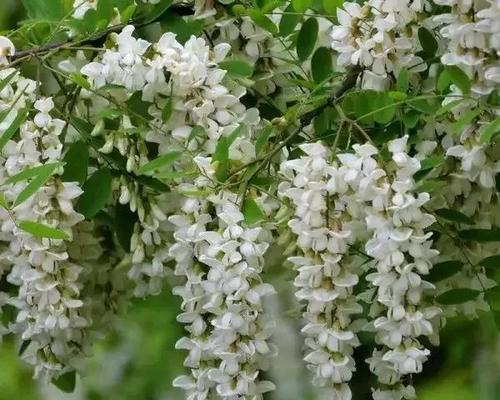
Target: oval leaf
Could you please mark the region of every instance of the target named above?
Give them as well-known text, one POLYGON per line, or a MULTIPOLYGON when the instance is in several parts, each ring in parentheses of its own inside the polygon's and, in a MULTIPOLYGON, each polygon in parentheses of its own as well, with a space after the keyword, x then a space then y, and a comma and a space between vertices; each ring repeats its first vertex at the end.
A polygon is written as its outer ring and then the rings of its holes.
POLYGON ((435 283, 433 282, 438 282, 448 278, 454 275, 459 272, 462 268, 464 264, 459 261, 446 261, 444 262, 438 263, 434 265, 430 273, 426 278, 429 282, 435 283))
POLYGON ((297 55, 301 61, 305 61, 312 53, 316 44, 317 39, 319 30, 318 22, 316 18, 312 17, 305 21, 298 35, 297 42, 297 55))
POLYGON ((248 78, 252 76, 254 71, 253 66, 246 62, 242 60, 228 60, 219 63, 219 67, 224 70, 226 70, 229 76, 237 78, 248 78))
POLYGON ((500 229, 473 229, 469 230, 459 231, 459 237, 464 240, 468 241, 485 242, 500 242, 500 229))
POLYGON ((439 209, 435 211, 436 215, 442 218, 450 221, 453 222, 465 224, 473 224, 474 222, 471 218, 460 212, 455 210, 447 209, 439 209))
POLYGON ((447 305, 462 304, 466 302, 471 301, 477 298, 481 292, 476 290, 465 288, 458 289, 454 289, 444 293, 437 297, 436 301, 443 305, 447 305))
POLYGON ((85 182, 88 173, 89 157, 89 149, 87 144, 81 141, 72 144, 64 158, 65 165, 62 177, 63 181, 68 182, 77 182, 81 185, 85 182))
POLYGON ((68 234, 63 231, 46 225, 31 221, 20 221, 19 224, 19 228, 28 233, 36 237, 45 238, 65 240, 69 239, 68 234))
POLYGON ((327 79, 331 74, 333 69, 332 64, 332 57, 331 52, 328 48, 324 47, 319 47, 315 52, 311 60, 311 69, 313 78, 315 82, 320 83, 327 79))
POLYGON ((137 172, 139 174, 145 174, 153 172, 167 167, 171 165, 178 159, 182 156, 182 153, 177 151, 162 155, 139 168, 137 172))
POLYGON ((93 217, 99 213, 104 208, 111 196, 111 189, 112 179, 111 172, 105 168, 97 171, 89 178, 83 187, 84 192, 80 198, 77 205, 78 211, 88 219, 93 217))

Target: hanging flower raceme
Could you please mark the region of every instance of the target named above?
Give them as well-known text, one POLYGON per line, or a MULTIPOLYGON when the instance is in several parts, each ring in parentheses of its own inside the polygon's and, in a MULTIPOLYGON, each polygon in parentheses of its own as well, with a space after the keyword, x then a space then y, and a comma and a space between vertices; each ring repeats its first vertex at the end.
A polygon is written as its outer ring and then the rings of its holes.
POLYGON ((432 233, 426 231, 434 222, 434 217, 423 210, 430 197, 427 193, 416 193, 413 175, 420 169, 420 161, 408 155, 407 144, 408 136, 389 142, 389 150, 392 155, 392 165, 389 165, 382 186, 382 191, 367 209, 367 225, 373 236, 366 244, 366 253, 374 258, 376 271, 368 275, 367 279, 376 287, 376 303, 372 308, 372 314, 383 313, 373 321, 377 342, 383 348, 374 351, 372 358, 368 360, 372 372, 377 376, 380 383, 387 386, 374 392, 374 399, 382 399, 389 395, 396 399, 412 398, 414 390, 402 383, 405 376, 421 372, 430 352, 420 343, 419 338, 425 336, 433 340, 436 336, 439 320, 440 309, 434 306, 426 295, 432 293, 434 286, 425 281, 425 275, 429 274, 434 259, 439 253, 433 248, 432 233))
MULTIPOLYGON (((61 158, 62 143, 58 139, 66 123, 51 116, 54 104, 51 98, 37 100, 34 104, 36 114, 33 119, 26 120, 20 127, 20 138, 6 143, 4 150, 3 171, 4 194, 6 202, 11 205, 9 211, 1 209, 2 239, 10 242, 3 255, 11 266, 6 279, 11 284, 19 287, 17 296, 9 299, 9 303, 18 309, 16 320, 9 328, 27 345, 24 356, 35 368, 35 376, 56 376, 75 366, 79 359, 89 351, 86 329, 91 322, 84 317, 83 303, 80 297, 81 284, 79 277, 82 268, 70 259, 65 240, 72 240, 73 228, 84 218, 73 209, 74 202, 82 192, 77 183, 62 181, 59 174, 49 178, 35 194, 30 191, 30 184, 20 177, 24 175, 35 177, 33 182, 43 178, 32 171, 61 170, 58 163, 61 158), (58 229, 52 238, 40 238, 33 234, 29 228, 34 225, 58 229)), ((13 93, 17 90, 22 90, 22 103, 28 102, 36 87, 35 83, 22 79, 17 74, 3 91, 13 93)))
POLYGON ((450 7, 450 12, 432 17, 433 22, 441 27, 440 32, 443 37, 447 39, 447 50, 442 57, 442 64, 458 66, 472 78, 472 91, 479 95, 489 95, 500 83, 500 60, 499 56, 500 46, 500 26, 499 22, 500 12, 500 6, 496 0, 489 0, 485 1, 479 0, 466 1, 460 0, 433 0, 436 4, 450 7))
POLYGON ((416 55, 420 46, 417 33, 423 16, 430 11, 430 5, 428 1, 412 0, 397 1, 387 0, 370 0, 362 4, 347 1, 337 12, 339 24, 331 30, 332 48, 339 54, 338 63, 343 66, 358 66, 363 70, 362 85, 364 89, 382 90, 387 89, 390 81, 396 77, 403 68, 410 69, 414 72, 419 72, 426 69, 426 65, 422 58, 416 55))
POLYGON ((364 223, 363 202, 372 190, 369 186, 376 173, 372 168, 375 161, 362 156, 371 149, 366 146, 356 147, 357 155, 345 154, 339 155, 340 164, 329 162, 332 157, 323 145, 317 143, 301 145, 301 149, 306 155, 300 159, 283 162, 281 172, 292 183, 283 183, 280 190, 282 196, 291 199, 295 216, 289 223, 292 232, 297 235, 297 254, 287 259, 299 270, 295 282, 297 298, 305 303, 306 309, 303 316, 307 323, 302 331, 306 337, 308 352, 305 359, 314 375, 313 382, 317 386, 329 388, 337 399, 351 399, 351 392, 348 385, 356 368, 353 357, 353 349, 360 344, 356 334, 361 325, 352 317, 363 312, 354 294, 354 289, 358 283, 362 262, 350 248, 363 239, 364 223))

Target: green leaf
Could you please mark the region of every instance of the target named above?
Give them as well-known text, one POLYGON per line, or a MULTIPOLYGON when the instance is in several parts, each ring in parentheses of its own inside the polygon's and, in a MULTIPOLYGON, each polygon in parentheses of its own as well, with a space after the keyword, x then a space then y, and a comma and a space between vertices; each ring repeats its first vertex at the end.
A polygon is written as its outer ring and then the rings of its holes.
POLYGON ((193 127, 189 136, 188 141, 189 142, 195 138, 198 137, 204 137, 206 134, 205 128, 199 125, 197 125, 193 127))
POLYGON ((31 221, 20 221, 18 225, 20 229, 36 237, 45 238, 64 240, 70 239, 69 238, 68 234, 63 231, 46 225, 31 221))
POLYGON ((436 297, 436 301, 443 305, 447 305, 462 304, 473 300, 477 298, 481 292, 476 290, 465 288, 461 288, 459 289, 453 289, 442 294, 436 297))
POLYGON ((131 116, 138 120, 140 125, 144 123, 153 119, 148 110, 151 103, 142 100, 142 92, 137 91, 127 100, 126 104, 128 108, 131 112, 131 116))
POLYGON ((70 393, 74 392, 76 384, 76 373, 75 371, 71 371, 62 375, 59 377, 52 380, 52 384, 54 385, 62 391, 66 393, 70 393))
POLYGON ((481 137, 481 143, 491 143, 496 136, 500 133, 500 117, 497 117, 494 121, 490 122, 482 132, 481 137))
POLYGON ((229 146, 227 137, 221 137, 218 141, 216 147, 213 158, 213 161, 216 165, 216 170, 215 175, 216 179, 220 182, 224 182, 227 180, 229 171, 229 146))
POLYGON ((93 129, 93 125, 86 121, 80 118, 76 117, 71 117, 71 123, 76 130, 77 130, 81 137, 87 140, 90 139, 93 129))
POLYGON ((464 214, 458 211, 450 209, 439 209, 435 211, 436 215, 444 219, 454 222, 464 224, 474 224, 474 222, 471 218, 464 214))
POLYGON ((89 156, 89 149, 87 144, 81 140, 72 144, 64 157, 65 166, 63 175, 62 176, 63 181, 68 182, 77 182, 82 186, 88 176, 89 156))
POLYGON ((1 207, 7 210, 10 208, 6 199, 3 193, 0 193, 0 207, 1 207))
POLYGON ((485 258, 479 262, 479 266, 480 265, 487 269, 499 268, 500 270, 500 255, 497 255, 493 256, 485 258))
POLYGON ((274 22, 259 10, 255 9, 249 9, 248 13, 250 17, 256 25, 273 34, 277 34, 278 33, 278 29, 274 22))
POLYGON ((21 0, 27 12, 28 16, 32 19, 37 19, 51 21, 56 21, 58 22, 63 19, 70 10, 66 5, 68 3, 63 0, 52 0, 48 1, 40 0, 21 0))
POLYGON ((146 8, 148 12, 143 22, 145 26, 152 22, 157 20, 166 13, 168 9, 171 5, 173 2, 173 0, 160 0, 157 4, 146 7, 143 6, 143 8, 146 8))
POLYGON ((94 173, 86 182, 83 187, 84 192, 81 196, 77 204, 78 211, 88 219, 93 217, 102 210, 111 198, 111 194, 112 176, 110 170, 105 168, 101 168, 94 173))
POLYGON ((485 293, 485 298, 492 310, 497 312, 500 311, 500 286, 497 286, 490 289, 488 289, 485 293))
POLYGON ((169 192, 170 190, 169 186, 164 183, 156 178, 155 178, 151 176, 143 175, 139 175, 141 176, 136 176, 134 177, 136 181, 143 185, 148 187, 159 193, 165 192, 169 192))
POLYGON ((475 229, 460 231, 459 233, 459 237, 464 240, 469 241, 473 241, 485 243, 488 242, 500 242, 500 229, 496 228, 497 229, 475 229))
POLYGON ((409 110, 403 114, 403 122, 406 127, 410 129, 412 129, 416 127, 421 117, 421 113, 417 111, 413 110, 409 110))
POLYGON ((432 193, 441 190, 447 186, 447 182, 443 180, 437 179, 429 179, 424 182, 423 182, 418 186, 417 191, 421 193, 425 192, 430 193, 432 193))
POLYGON ((471 110, 466 113, 460 118, 451 125, 451 131, 456 134, 462 133, 465 128, 470 124, 479 116, 480 116, 483 111, 484 110, 478 109, 473 109, 475 110, 471 110))
POLYGON ((303 13, 308 9, 312 7, 313 0, 292 0, 292 4, 294 9, 297 13, 303 13))
POLYGON ((452 83, 452 80, 448 70, 444 69, 439 75, 436 86, 439 92, 443 92, 449 88, 452 83))
POLYGON ((244 200, 243 211, 245 222, 249 226, 263 220, 265 217, 263 213, 258 205, 252 198, 247 198, 244 200))
POLYGON ((493 316, 497 330, 499 330, 500 332, 500 311, 493 311, 493 316))
POLYGON ((298 35, 297 40, 297 53, 299 60, 304 61, 311 55, 315 47, 318 36, 319 29, 319 25, 317 20, 314 16, 305 21, 298 35))
MULTIPOLYGON (((26 179, 33 178, 28 184, 19 194, 14 202, 13 207, 17 206, 21 204, 28 199, 33 195, 51 178, 55 171, 61 164, 59 163, 51 163, 37 168, 36 172, 32 171, 22 171, 29 177, 26 179)), ((13 179, 19 179, 19 173, 17 176, 10 178, 13 179)))
POLYGON ((270 125, 264 128, 264 129, 257 139, 256 141, 255 148, 256 154, 259 155, 265 147, 269 140, 269 139, 274 132, 273 127, 270 125))
POLYGON ((6 144, 14 135, 18 130, 21 125, 25 122, 29 112, 25 109, 18 110, 17 115, 11 125, 8 127, 0 138, 0 150, 2 150, 6 144))
POLYGON ((184 18, 180 18, 178 14, 168 11, 162 16, 160 23, 163 30, 164 31, 172 32, 176 34, 176 38, 180 43, 184 44, 192 35, 199 36, 203 32, 204 24, 204 19, 186 20, 184 18))
POLYGON ((469 78, 465 72, 456 66, 446 66, 446 70, 453 84, 457 86, 464 95, 470 93, 471 87, 471 82, 469 78))
POLYGON ((279 24, 279 31, 280 35, 284 37, 289 35, 293 33, 296 27, 302 19, 301 15, 296 14, 292 4, 291 4, 285 9, 285 13, 283 14, 279 24))
POLYGON ((77 74, 71 74, 70 79, 77 85, 85 89, 90 90, 91 88, 91 86, 87 79, 81 74, 79 73, 77 74))
POLYGON ((341 7, 343 5, 344 1, 345 0, 323 0, 322 5, 323 3, 323 8, 326 12, 327 14, 332 15, 336 15, 337 11, 337 8, 341 7))
POLYGON ((145 174, 160 170, 167 167, 171 165, 182 156, 182 152, 175 151, 160 156, 157 158, 140 167, 137 171, 138 174, 145 174))
POLYGON ((315 52, 312 57, 311 62, 311 66, 312 76, 315 82, 320 83, 324 81, 331 76, 333 70, 332 61, 332 54, 329 48, 323 47, 319 47, 315 52))
POLYGON ((26 180, 33 178, 41 174, 52 172, 57 168, 63 165, 64 163, 56 162, 29 168, 24 170, 17 174, 12 176, 7 179, 6 184, 14 184, 26 180))
POLYGON ((131 247, 131 238, 133 234, 135 225, 138 221, 138 217, 136 213, 132 212, 129 205, 117 204, 115 212, 114 225, 115 230, 118 241, 125 251, 130 251, 131 247))
POLYGON ((415 110, 425 114, 434 115, 436 110, 439 106, 437 102, 426 99, 418 98, 414 98, 416 99, 408 99, 406 103, 407 103, 407 105, 415 110))
POLYGON ((18 70, 16 69, 6 77, 0 81, 0 92, 5 88, 18 73, 18 70))
POLYGON ((418 35, 420 43, 423 49, 426 60, 433 58, 435 56, 439 46, 434 34, 424 27, 420 27, 418 31, 418 35))
POLYGON ((374 111, 378 111, 374 115, 375 122, 382 124, 386 124, 390 122, 394 119, 396 112, 396 108, 390 106, 394 104, 394 102, 389 96, 387 92, 377 92, 375 95, 375 104, 377 104, 377 109, 374 111))
POLYGON ((165 123, 169 121, 172 115, 173 111, 173 103, 171 99, 168 99, 162 111, 162 121, 165 123))
POLYGON ((242 60, 228 60, 219 63, 219 67, 224 70, 226 70, 229 76, 235 78, 251 78, 254 72, 254 67, 248 63, 242 60))
POLYGON ((397 90, 403 93, 407 93, 409 89, 409 85, 410 75, 409 71, 406 69, 402 69, 398 75, 397 80, 397 90))
POLYGON ((459 272, 462 268, 464 264, 459 261, 446 261, 444 262, 438 263, 434 265, 429 275, 425 279, 432 283, 438 282, 448 278, 454 275, 459 272))

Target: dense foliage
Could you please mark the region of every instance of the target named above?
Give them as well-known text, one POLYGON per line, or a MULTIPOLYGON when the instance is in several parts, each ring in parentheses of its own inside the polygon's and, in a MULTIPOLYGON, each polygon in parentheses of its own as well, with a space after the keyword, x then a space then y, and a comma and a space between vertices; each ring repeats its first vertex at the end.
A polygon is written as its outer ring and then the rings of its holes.
POLYGON ((63 390, 72 391, 78 371, 94 344, 127 309, 134 297, 145 297, 172 290, 182 301, 177 320, 187 332, 175 347, 186 352, 187 373, 172 383, 185 391, 187 399, 261 399, 276 388, 265 372, 278 355, 273 334, 277 326, 269 311, 277 291, 266 277, 271 253, 292 273, 304 340, 304 359, 313 385, 325 388, 330 399, 351 400, 350 382, 360 364, 355 350, 364 342, 373 352, 365 361, 378 382, 371 392, 374 400, 416 399, 413 376, 422 372, 448 318, 461 315, 473 318, 486 311, 500 323, 498 278, 500 230, 500 2, 496 0, 372 0, 353 2, 330 0, 194 0, 75 0, 22 0, 30 19, 0 37, 0 211, 1 229, 0 334, 16 336, 20 356, 33 366, 35 378, 51 380, 63 390))

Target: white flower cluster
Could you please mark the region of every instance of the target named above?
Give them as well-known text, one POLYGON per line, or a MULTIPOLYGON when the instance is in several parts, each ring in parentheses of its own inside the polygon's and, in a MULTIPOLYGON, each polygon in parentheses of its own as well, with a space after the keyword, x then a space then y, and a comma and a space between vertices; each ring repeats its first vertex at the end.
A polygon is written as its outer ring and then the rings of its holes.
POLYGON ((392 155, 394 173, 389 173, 380 187, 382 190, 367 209, 367 226, 374 236, 366 244, 366 253, 374 258, 377 271, 368 275, 367 279, 377 288, 376 297, 378 305, 372 306, 372 312, 381 306, 385 313, 373 322, 377 342, 383 346, 382 350, 375 350, 369 362, 371 371, 377 375, 380 383, 391 387, 374 391, 374 399, 393 399, 412 398, 413 389, 402 384, 403 376, 420 373, 430 353, 419 341, 419 337, 426 336, 432 340, 438 335, 436 331, 440 309, 434 306, 426 304, 425 294, 434 289, 433 285, 425 281, 424 277, 431 271, 433 259, 439 254, 432 247, 431 233, 424 232, 434 221, 434 217, 422 210, 431 197, 426 193, 415 194, 414 174, 420 170, 420 162, 407 154, 407 136, 389 143, 389 150, 392 155))
POLYGON ((433 17, 434 23, 442 26, 440 33, 447 41, 447 51, 442 57, 442 63, 446 65, 456 65, 465 71, 472 78, 474 92, 480 95, 487 95, 500 86, 500 3, 496 0, 434 0, 435 4, 452 7, 450 13, 440 15, 433 17))
MULTIPOLYGON (((6 201, 14 206, 7 212, 4 208, 0 212, 2 239, 10 244, 2 255, 12 267, 6 280, 19 288, 17 296, 8 301, 18 309, 16 320, 9 328, 28 345, 24 357, 35 366, 35 376, 53 376, 61 373, 89 351, 86 329, 90 322, 83 317, 79 277, 82 268, 70 259, 65 241, 58 239, 38 238, 20 229, 17 223, 24 221, 36 222, 64 231, 71 240, 74 226, 84 218, 73 209, 73 202, 82 192, 77 183, 63 181, 55 175, 38 191, 22 203, 16 205, 16 199, 28 185, 26 181, 10 183, 8 179, 33 167, 58 162, 61 158, 62 145, 59 138, 65 124, 62 120, 52 118, 50 114, 54 104, 51 98, 37 100, 34 104, 37 113, 32 120, 28 120, 21 125, 19 141, 8 141, 4 149, 3 172, 2 180, 5 186, 4 196, 6 201)), ((12 80, 2 93, 13 95, 16 90, 22 90, 22 97, 34 94, 36 83, 18 78, 12 80)))
POLYGON ((282 163, 282 172, 293 184, 283 183, 281 189, 282 195, 293 200, 296 217, 290 221, 289 225, 298 238, 296 242, 301 254, 288 259, 300 270, 294 284, 298 287, 297 297, 307 302, 307 309, 304 315, 307 323, 303 331, 307 336, 306 343, 311 351, 304 357, 315 374, 314 384, 333 387, 337 399, 351 399, 351 394, 347 384, 355 368, 351 353, 358 342, 355 334, 357 321, 352 321, 351 314, 360 314, 362 310, 352 292, 363 270, 352 261, 351 248, 363 243, 368 256, 372 258, 376 272, 369 273, 366 278, 372 285, 362 297, 375 296, 377 302, 371 305, 371 316, 378 316, 369 326, 376 334, 376 341, 383 346, 383 350, 376 350, 369 360, 370 368, 382 384, 391 387, 376 390, 373 395, 375 400, 412 398, 413 388, 400 385, 404 376, 422 371, 422 366, 430 352, 418 342, 420 336, 435 338, 440 309, 431 305, 426 305, 425 292, 435 288, 421 278, 430 272, 432 260, 439 253, 432 248, 431 233, 425 232, 435 219, 421 209, 430 200, 427 193, 415 194, 414 174, 420 170, 420 162, 407 154, 407 137, 389 142, 389 150, 392 154, 392 162, 383 169, 374 157, 379 151, 370 144, 352 146, 355 154, 337 154, 339 164, 328 162, 328 150, 320 144, 308 144, 300 146, 307 156, 282 163))
POLYGON ((338 63, 342 66, 359 66, 363 71, 362 85, 364 89, 383 90, 387 88, 391 78, 398 75, 403 68, 411 69, 414 73, 425 70, 426 66, 423 60, 415 54, 420 47, 417 34, 418 29, 422 22, 422 15, 429 11, 430 6, 428 0, 370 0, 362 4, 347 2, 343 4, 343 8, 339 8, 337 14, 339 25, 333 27, 331 34, 332 42, 331 46, 338 54, 338 63))
MULTIPOLYGON (((263 255, 268 246, 269 234, 264 228, 246 228, 234 194, 225 192, 203 199, 189 197, 189 192, 195 193, 210 189, 215 170, 211 157, 220 139, 232 137, 228 157, 235 162, 245 163, 255 157, 254 145, 249 140, 250 129, 260 120, 256 110, 247 110, 238 100, 245 94, 245 89, 230 82, 223 82, 226 72, 216 66, 231 48, 223 42, 211 50, 204 40, 193 37, 182 46, 172 33, 166 33, 155 45, 132 37, 133 27, 127 27, 119 34, 114 36, 116 47, 106 50, 102 58, 82 67, 82 73, 88 76, 96 89, 108 84, 120 85, 131 91, 139 91, 143 101, 150 103, 149 112, 153 119, 150 123, 151 128, 144 136, 146 141, 157 144, 159 155, 178 150, 192 153, 195 159, 180 159, 174 168, 199 168, 201 176, 191 183, 186 176, 177 188, 179 193, 187 196, 181 203, 180 214, 170 216, 168 220, 174 227, 174 244, 168 249, 165 241, 154 241, 158 237, 158 228, 166 218, 166 206, 162 204, 152 210, 159 223, 151 225, 154 229, 142 226, 143 231, 134 233, 132 239, 133 267, 129 275, 138 278, 141 273, 151 277, 149 270, 163 271, 162 261, 172 257, 176 263, 175 273, 186 279, 186 284, 175 289, 176 293, 183 297, 183 311, 178 321, 189 324, 190 338, 183 338, 176 346, 190 352, 185 364, 193 370, 191 376, 178 378, 174 384, 187 390, 190 399, 203 399, 215 394, 227 399, 248 398, 261 398, 261 393, 272 390, 273 385, 259 377, 262 362, 275 352, 268 342, 273 325, 263 312, 261 298, 273 293, 272 286, 262 283, 260 276, 263 266, 263 255), (154 243, 155 251, 152 258, 144 258, 145 233, 154 243), (172 108, 170 117, 165 122, 162 112, 167 105, 172 108), (243 124, 239 137, 231 136, 243 124)), ((123 204, 142 201, 135 195, 138 189, 122 183, 119 201, 123 204)))
MULTIPOLYGON (((153 118, 152 129, 145 135, 145 139, 125 133, 135 129, 129 118, 123 116, 121 125, 126 129, 104 133, 106 142, 100 152, 109 153, 115 148, 127 158, 127 170, 132 171, 149 161, 145 141, 156 143, 160 154, 167 153, 175 149, 192 151, 197 150, 199 154, 209 154, 214 151, 218 139, 222 136, 227 136, 243 122, 250 126, 258 122, 258 113, 254 110, 246 110, 238 99, 246 93, 243 87, 226 87, 222 82, 226 73, 216 66, 225 56, 231 47, 223 43, 210 50, 204 40, 193 37, 182 46, 172 33, 165 33, 156 44, 132 37, 134 27, 126 26, 122 32, 113 36, 115 46, 106 50, 101 59, 85 65, 81 70, 84 75, 88 76, 94 88, 98 89, 107 84, 122 86, 132 92, 139 91, 144 102, 152 102, 148 110, 153 118), (163 111, 169 101, 171 108, 171 115, 167 123, 162 120, 163 111), (195 127, 203 129, 203 135, 191 135, 195 127)), ((164 236, 167 208, 164 199, 142 193, 137 183, 122 176, 119 202, 123 204, 129 204, 132 211, 138 213, 140 225, 132 237, 132 267, 129 276, 138 283, 136 294, 158 293, 165 274, 163 263, 167 260, 166 244, 164 236)), ((238 138, 230 149, 233 160, 239 152, 241 162, 250 159, 255 152, 246 139, 238 138)))
MULTIPOLYGON (((308 350, 305 360, 314 375, 313 382, 317 386, 330 388, 336 399, 351 399, 351 393, 348 384, 355 370, 353 350, 359 344, 352 316, 362 312, 362 307, 357 302, 352 290, 359 282, 359 272, 349 254, 350 248, 358 239, 363 213, 354 200, 352 187, 345 175, 353 172, 345 165, 338 168, 328 162, 329 152, 322 144, 316 143, 300 145, 306 155, 296 160, 285 161, 281 167, 281 172, 292 184, 283 183, 280 188, 281 195, 292 200, 296 217, 289 222, 290 229, 297 237, 298 254, 287 259, 299 270, 294 284, 298 289, 295 296, 306 304, 306 309, 303 315, 307 323, 302 331, 306 336, 306 343, 308 350)), ((349 155, 344 155, 344 161, 348 162, 349 155)))
POLYGON ((173 384, 187 391, 187 398, 191 400, 209 399, 214 395, 224 399, 262 399, 262 394, 274 389, 274 385, 262 378, 261 371, 266 365, 266 360, 275 353, 274 347, 268 343, 275 324, 263 314, 263 298, 275 292, 271 285, 263 283, 260 275, 262 271, 269 238, 263 228, 249 228, 245 225, 234 194, 222 192, 209 198, 208 202, 201 202, 197 199, 188 199, 183 206, 184 214, 169 217, 171 222, 176 225, 175 242, 170 251, 176 262, 176 274, 185 277, 187 281, 185 285, 175 288, 173 292, 183 297, 182 312, 177 321, 188 324, 189 337, 182 338, 177 344, 177 348, 190 351, 184 365, 191 369, 191 375, 178 377, 173 384), (214 217, 207 212, 209 207, 215 207, 214 217))

